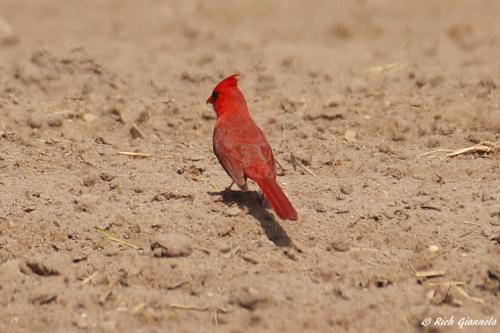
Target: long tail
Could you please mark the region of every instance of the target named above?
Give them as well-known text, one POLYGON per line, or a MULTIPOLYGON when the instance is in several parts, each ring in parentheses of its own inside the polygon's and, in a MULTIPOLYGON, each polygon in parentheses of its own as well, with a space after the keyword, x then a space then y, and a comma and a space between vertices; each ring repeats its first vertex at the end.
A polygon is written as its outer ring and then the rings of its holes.
POLYGON ((254 179, 262 191, 265 197, 268 201, 278 216, 282 219, 295 221, 298 220, 298 216, 297 212, 280 187, 274 178, 260 178, 258 179, 254 179))

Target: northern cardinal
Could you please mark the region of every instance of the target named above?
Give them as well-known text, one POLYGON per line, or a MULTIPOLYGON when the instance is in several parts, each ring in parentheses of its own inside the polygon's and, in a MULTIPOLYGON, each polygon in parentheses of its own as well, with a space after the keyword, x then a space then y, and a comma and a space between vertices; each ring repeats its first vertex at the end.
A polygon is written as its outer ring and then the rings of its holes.
POLYGON ((229 190, 235 182, 243 191, 248 190, 247 178, 251 179, 257 183, 266 199, 279 217, 288 220, 298 220, 297 212, 276 181, 276 165, 272 150, 263 133, 250 116, 244 96, 237 87, 238 73, 227 78, 217 84, 207 102, 213 105, 217 118, 213 135, 213 146, 214 152, 222 166, 233 181, 229 187, 229 190))

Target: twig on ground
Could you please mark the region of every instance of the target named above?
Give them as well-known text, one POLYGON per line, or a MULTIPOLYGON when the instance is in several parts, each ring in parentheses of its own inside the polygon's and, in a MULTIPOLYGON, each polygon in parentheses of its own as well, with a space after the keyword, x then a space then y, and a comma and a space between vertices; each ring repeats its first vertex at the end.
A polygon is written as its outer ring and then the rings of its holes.
POLYGON ((122 245, 130 247, 134 249, 138 250, 141 248, 137 246, 132 244, 131 243, 120 238, 111 232, 102 228, 98 227, 95 227, 95 230, 105 237, 109 239, 122 245))
POLYGON ((459 156, 460 155, 476 153, 481 154, 488 154, 493 152, 500 148, 500 142, 495 143, 490 141, 484 141, 475 145, 468 147, 455 150, 445 149, 439 149, 428 152, 418 155, 419 159, 421 157, 432 155, 439 153, 446 153, 446 156, 451 157, 459 156))
POLYGON ((438 149, 436 150, 435 150, 420 154, 421 155, 418 155, 419 158, 422 157, 435 154, 438 153, 448 153, 453 151, 449 149, 438 149))
POLYGON ((415 276, 418 278, 426 278, 444 276, 446 273, 446 271, 442 270, 429 270, 425 271, 417 271, 415 272, 415 276))
POLYGON ((118 151, 117 153, 121 155, 124 155, 134 157, 140 157, 145 158, 153 156, 152 154, 146 153, 135 152, 123 151, 118 151))
POLYGON ((478 303, 483 304, 484 302, 484 300, 480 298, 471 296, 463 289, 460 287, 456 285, 452 285, 459 293, 467 299, 478 303))
POLYGON ((492 152, 496 150, 500 143, 496 143, 488 141, 484 141, 480 143, 472 146, 456 150, 452 152, 447 154, 447 156, 452 157, 464 154, 473 153, 485 153, 487 154, 492 152))
POLYGON ((96 271, 82 281, 80 284, 82 286, 90 282, 98 273, 98 271, 96 271))
POLYGON ((183 304, 172 303, 168 305, 170 306, 169 307, 176 309, 185 310, 190 310, 203 312, 207 311, 214 310, 218 312, 225 313, 229 312, 228 310, 220 307, 207 306, 203 306, 187 305, 183 304))
POLYGON ((290 157, 292 165, 295 171, 296 171, 298 165, 299 166, 308 173, 314 177, 317 178, 317 176, 312 170, 307 167, 298 159, 296 157, 292 152, 290 156, 290 157))

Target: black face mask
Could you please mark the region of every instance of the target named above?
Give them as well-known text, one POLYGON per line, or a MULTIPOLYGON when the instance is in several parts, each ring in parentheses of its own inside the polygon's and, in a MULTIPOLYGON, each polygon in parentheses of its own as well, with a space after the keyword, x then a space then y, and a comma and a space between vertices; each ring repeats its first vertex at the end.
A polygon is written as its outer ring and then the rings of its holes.
POLYGON ((213 93, 212 91, 211 99, 212 103, 216 103, 215 102, 219 95, 218 93, 214 91, 213 93))

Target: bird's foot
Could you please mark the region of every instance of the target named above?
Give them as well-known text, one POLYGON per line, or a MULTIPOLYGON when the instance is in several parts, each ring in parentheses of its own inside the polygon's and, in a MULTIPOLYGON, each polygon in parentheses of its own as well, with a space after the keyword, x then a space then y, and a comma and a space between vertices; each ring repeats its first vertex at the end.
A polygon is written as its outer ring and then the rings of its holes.
POLYGON ((232 181, 230 185, 223 190, 223 192, 230 192, 232 189, 233 184, 234 186, 234 181, 232 181))
POLYGON ((237 202, 234 198, 232 187, 234 185, 234 181, 232 181, 230 185, 224 188, 221 192, 222 196, 224 197, 224 201, 225 201, 227 205, 231 207, 235 205, 237 202))
POLYGON ((260 191, 258 191, 258 201, 260 205, 263 209, 265 209, 267 205, 267 202, 262 192, 260 191))

